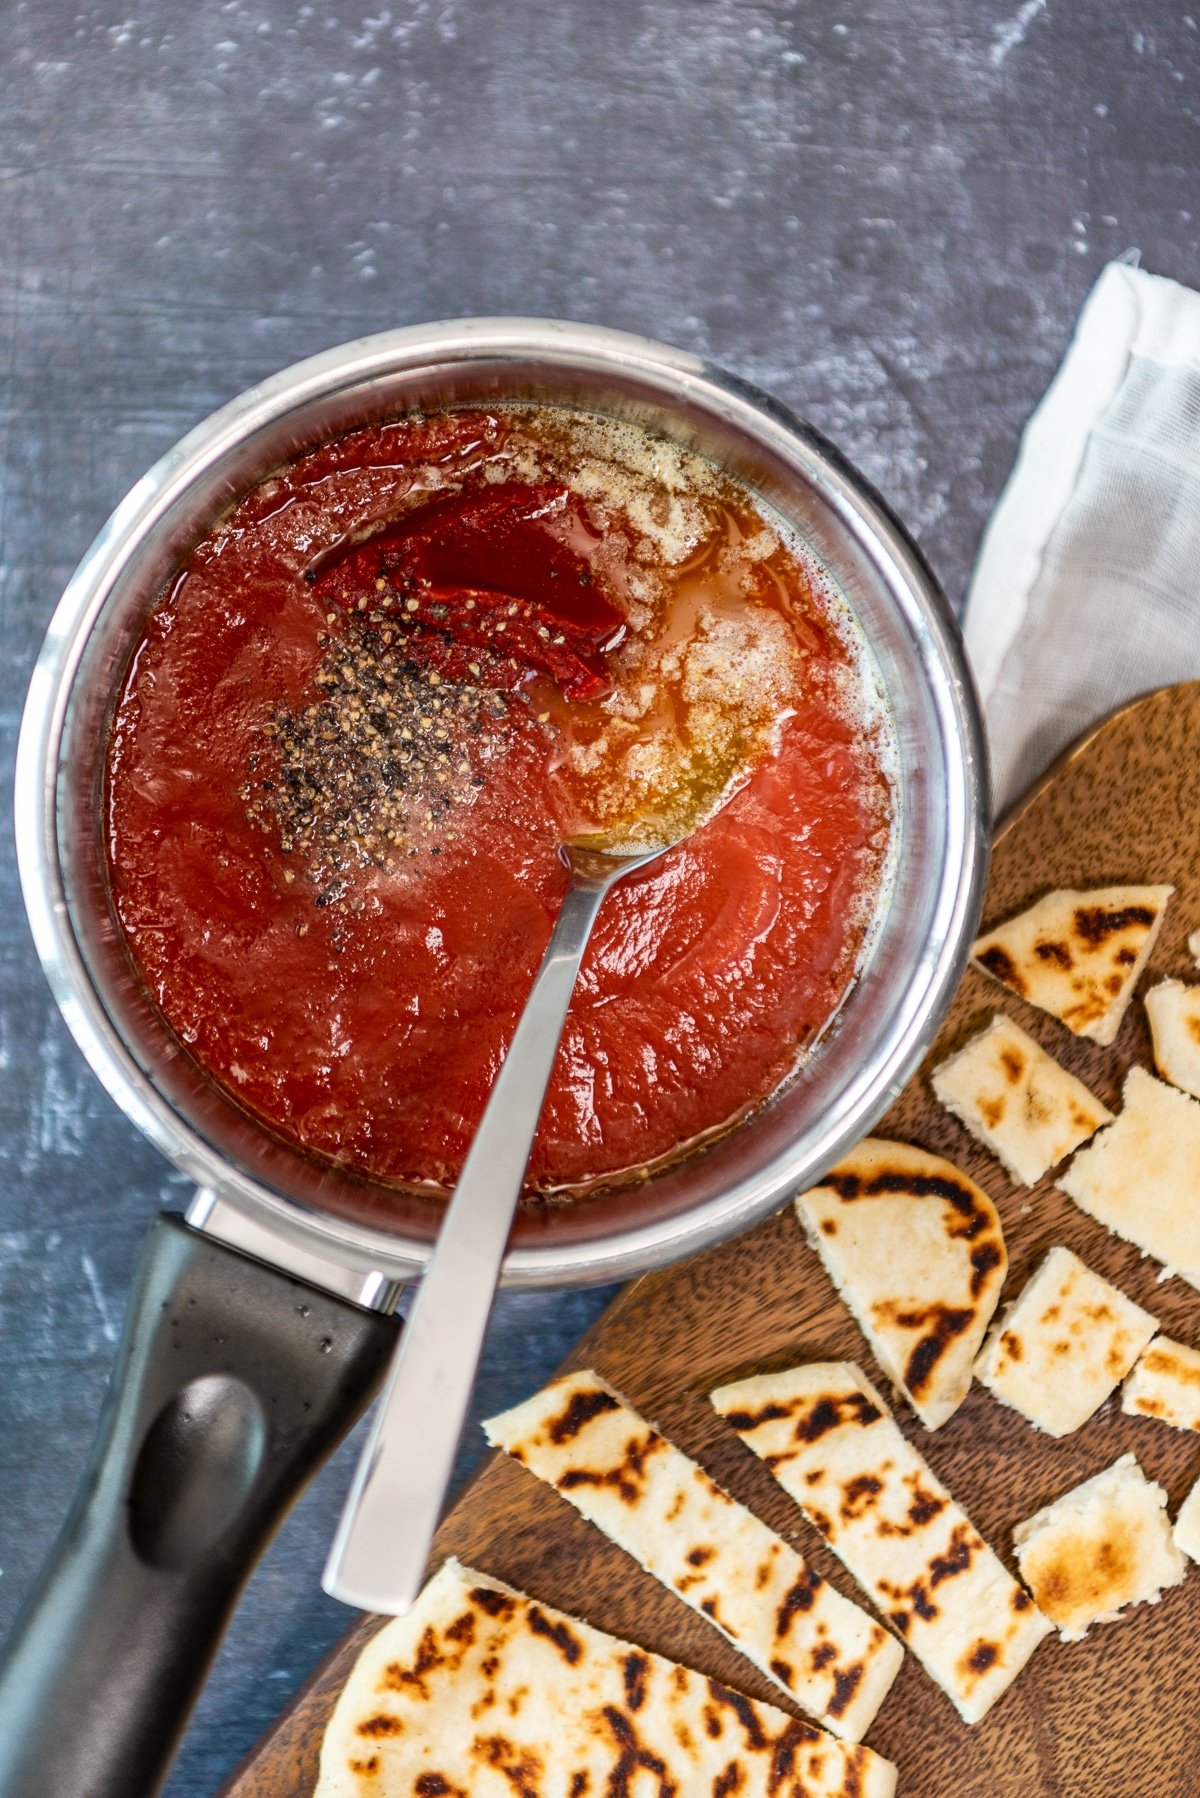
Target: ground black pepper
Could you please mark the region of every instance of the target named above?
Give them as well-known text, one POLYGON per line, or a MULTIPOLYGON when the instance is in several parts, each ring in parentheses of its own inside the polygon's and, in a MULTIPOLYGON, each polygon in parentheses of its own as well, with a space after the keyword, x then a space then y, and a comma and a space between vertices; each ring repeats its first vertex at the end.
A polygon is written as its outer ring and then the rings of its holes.
POLYGON ((436 855, 455 836, 454 813, 486 783, 481 766, 503 746, 504 724, 514 700, 494 689, 445 679, 436 672, 399 658, 377 633, 350 622, 326 640, 326 653, 315 677, 321 696, 301 711, 281 713, 264 727, 262 742, 246 761, 249 777, 241 789, 248 819, 272 837, 318 888, 314 903, 320 908, 344 896, 347 872, 356 865, 389 868, 424 851, 436 855))

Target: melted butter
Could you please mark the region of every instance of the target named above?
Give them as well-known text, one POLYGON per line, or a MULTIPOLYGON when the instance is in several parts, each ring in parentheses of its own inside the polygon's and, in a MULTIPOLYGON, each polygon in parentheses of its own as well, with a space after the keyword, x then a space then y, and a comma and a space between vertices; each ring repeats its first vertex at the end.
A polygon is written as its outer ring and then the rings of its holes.
POLYGON ((775 750, 784 720, 793 714, 803 675, 803 650, 788 611, 786 589, 767 565, 779 542, 757 522, 751 531, 727 506, 710 503, 704 542, 661 582, 649 623, 610 659, 613 693, 589 704, 568 704, 549 686, 535 700, 557 737, 552 776, 567 839, 612 849, 635 849, 675 841, 697 828, 731 796, 775 750))

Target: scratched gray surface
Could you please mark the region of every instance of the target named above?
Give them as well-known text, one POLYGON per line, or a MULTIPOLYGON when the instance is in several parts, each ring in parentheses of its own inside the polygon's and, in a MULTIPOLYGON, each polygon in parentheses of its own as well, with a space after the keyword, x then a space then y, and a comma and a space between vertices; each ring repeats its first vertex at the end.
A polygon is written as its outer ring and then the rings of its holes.
MULTIPOLYGON (((257 378, 328 344, 394 323, 504 310, 572 317, 636 329, 712 355, 806 412, 868 472, 915 530, 956 602, 1022 424, 1058 361, 1083 295, 1105 260, 1137 245, 1147 267, 1192 283, 1199 279, 1195 20, 1164 0, 1121 6, 1053 0, 855 0, 802 7, 783 0, 405 0, 243 5, 240 0, 0 0, 0 732, 7 790, 18 707, 55 596, 95 530, 131 481, 195 420, 257 378)), ((97 1089, 59 1021, 32 956, 7 837, 0 864, 0 1621, 6 1627, 67 1503, 106 1381, 113 1338, 147 1218, 185 1190, 97 1089)), ((348 1620, 316 1582, 349 1464, 344 1451, 303 1498, 249 1589, 168 1787, 175 1798, 209 1794, 348 1620)), ((481 1385, 481 1412, 521 1396, 553 1365, 601 1303, 593 1294, 509 1297, 501 1305, 481 1385)))

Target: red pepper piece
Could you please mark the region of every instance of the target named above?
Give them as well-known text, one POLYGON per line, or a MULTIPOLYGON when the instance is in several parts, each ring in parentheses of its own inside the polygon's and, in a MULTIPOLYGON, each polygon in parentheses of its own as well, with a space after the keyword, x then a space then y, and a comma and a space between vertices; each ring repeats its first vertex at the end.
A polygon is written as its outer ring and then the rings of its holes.
MULTIPOLYGON (((488 412, 462 411, 423 420, 409 419, 381 427, 374 443, 367 448, 369 462, 388 467, 451 462, 478 451, 495 451, 503 445, 508 433, 502 419, 488 412)), ((326 479, 330 468, 362 466, 364 445, 361 434, 354 433, 324 447, 321 479, 326 479)))
MULTIPOLYGON (((596 697, 610 688, 603 658, 624 636, 625 620, 595 584, 587 560, 562 538, 563 529, 594 533, 578 500, 561 484, 509 484, 433 502, 363 543, 336 554, 319 572, 315 584, 318 598, 361 617, 368 626, 385 620, 404 624, 406 643, 414 631, 441 633, 447 653, 457 643, 493 652, 507 668, 515 658, 525 669, 549 673, 569 700, 596 697)), ((433 658, 432 645, 421 652, 433 658)))
POLYGON ((526 601, 477 589, 425 588, 414 611, 400 606, 373 608, 373 613, 394 623, 402 631, 401 642, 414 632, 428 632, 441 637, 448 648, 453 643, 489 652, 509 664, 515 660, 521 668, 549 674, 569 700, 597 697, 610 687, 602 659, 595 654, 578 654, 562 631, 555 631, 539 621, 544 614, 526 601))

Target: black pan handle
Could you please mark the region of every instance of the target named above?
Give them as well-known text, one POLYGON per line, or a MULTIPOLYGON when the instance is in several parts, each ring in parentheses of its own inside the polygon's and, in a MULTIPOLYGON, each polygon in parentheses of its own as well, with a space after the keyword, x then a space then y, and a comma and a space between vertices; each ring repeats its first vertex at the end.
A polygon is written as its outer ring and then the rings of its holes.
POLYGON ((162 1781, 241 1589, 285 1511, 376 1390, 396 1342, 398 1321, 364 1310, 237 1254, 166 1213, 158 1218, 143 1254, 94 1449, 68 1519, 0 1661, 0 1793, 5 1798, 152 1798, 162 1781))

